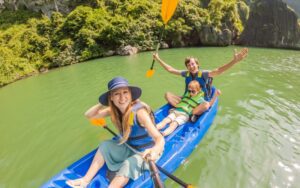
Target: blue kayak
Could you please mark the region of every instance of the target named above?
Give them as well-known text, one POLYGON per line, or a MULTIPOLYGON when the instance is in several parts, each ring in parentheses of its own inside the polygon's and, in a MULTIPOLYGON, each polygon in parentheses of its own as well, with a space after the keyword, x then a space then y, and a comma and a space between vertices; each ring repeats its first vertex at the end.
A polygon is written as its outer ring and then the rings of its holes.
MULTIPOLYGON (((162 156, 157 162, 157 164, 172 174, 180 165, 192 152, 197 146, 203 137, 206 133, 212 123, 217 112, 218 98, 210 109, 201 115, 197 121, 193 123, 192 122, 188 122, 183 125, 179 126, 174 132, 165 138, 165 147, 164 152, 162 156)), ((45 188, 57 188, 70 187, 64 183, 68 180, 80 178, 85 175, 89 167, 96 152, 96 148, 95 150, 89 153, 53 177, 47 182, 40 187, 45 188)), ((91 188, 108 187, 109 181, 106 177, 107 167, 108 166, 104 165, 97 174, 91 182, 88 187, 91 188)), ((126 187, 153 187, 153 183, 149 171, 145 171, 138 179, 134 181, 130 180, 126 187)), ((167 104, 158 109, 155 113, 155 121, 159 122, 167 116, 171 106, 167 104)), ((160 172, 160 176, 163 181, 167 180, 167 176, 160 172)))

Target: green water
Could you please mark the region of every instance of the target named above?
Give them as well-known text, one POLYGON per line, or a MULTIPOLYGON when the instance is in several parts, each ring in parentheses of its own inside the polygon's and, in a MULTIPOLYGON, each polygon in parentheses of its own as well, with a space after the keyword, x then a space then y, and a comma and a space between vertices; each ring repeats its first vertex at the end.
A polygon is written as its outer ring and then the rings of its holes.
MULTIPOLYGON (((217 116, 212 126, 198 147, 176 172, 176 175, 198 187, 212 188, 253 187, 298 187, 300 183, 300 51, 250 48, 250 53, 247 59, 222 75, 214 79, 214 85, 222 91, 220 98, 219 109, 217 116)), ((95 104, 100 93, 106 90, 106 83, 113 77, 119 75, 126 77, 132 85, 139 85, 143 90, 142 100, 146 102, 156 109, 164 103, 163 95, 167 90, 181 95, 184 87, 183 79, 170 74, 156 64, 154 77, 149 79, 144 76, 151 63, 151 53, 147 52, 128 57, 113 57, 100 59, 55 70, 17 82, 0 89, 0 188, 13 187, 38 187, 47 180, 73 162, 96 147, 103 140, 111 137, 104 130, 91 126, 82 115, 90 106, 95 104)), ((229 61, 232 57, 233 46, 225 48, 195 48, 164 50, 160 50, 160 56, 173 66, 180 69, 184 68, 183 61, 186 56, 194 56, 199 58, 203 69, 213 69, 229 61)), ((167 187, 178 187, 173 181, 168 180, 167 187)))

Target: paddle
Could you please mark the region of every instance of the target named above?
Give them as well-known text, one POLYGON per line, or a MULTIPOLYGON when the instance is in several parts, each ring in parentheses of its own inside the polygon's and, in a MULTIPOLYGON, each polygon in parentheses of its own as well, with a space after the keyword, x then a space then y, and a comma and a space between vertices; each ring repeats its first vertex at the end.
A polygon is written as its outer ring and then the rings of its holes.
MULTIPOLYGON (((167 171, 152 161, 149 162, 150 169, 154 178, 154 182, 157 186, 161 186, 163 187, 159 176, 158 173, 157 169, 159 170, 171 179, 175 181, 177 183, 185 188, 193 188, 193 186, 184 182, 177 177, 171 174, 167 171)), ((118 135, 108 127, 104 118, 100 118, 98 119, 92 119, 91 122, 92 125, 99 126, 105 129, 110 132, 110 133, 116 137, 122 138, 118 135)), ((138 151, 129 145, 125 142, 124 144, 131 150, 135 153, 141 155, 141 152, 138 151)))
MULTIPOLYGON (((152 160, 148 160, 149 165, 151 173, 152 173, 153 183, 154 181, 155 188, 157 187, 158 188, 164 188, 164 186, 160 178, 158 170, 156 165, 152 160)), ((148 158, 147 155, 146 158, 148 158)))
MULTIPOLYGON (((156 47, 156 53, 158 53, 158 49, 159 49, 165 27, 173 15, 177 6, 179 0, 162 0, 161 12, 161 16, 164 23, 164 25, 162 29, 159 41, 156 47)), ((154 66, 155 60, 153 59, 150 69, 146 73, 146 77, 152 77, 155 71, 153 68, 154 66)))

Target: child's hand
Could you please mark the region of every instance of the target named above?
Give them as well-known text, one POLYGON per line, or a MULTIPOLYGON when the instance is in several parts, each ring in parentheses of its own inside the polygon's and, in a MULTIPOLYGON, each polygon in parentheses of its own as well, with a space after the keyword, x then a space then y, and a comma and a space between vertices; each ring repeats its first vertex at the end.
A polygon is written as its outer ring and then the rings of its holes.
POLYGON ((216 91, 216 96, 222 95, 221 94, 221 92, 218 88, 216 91))

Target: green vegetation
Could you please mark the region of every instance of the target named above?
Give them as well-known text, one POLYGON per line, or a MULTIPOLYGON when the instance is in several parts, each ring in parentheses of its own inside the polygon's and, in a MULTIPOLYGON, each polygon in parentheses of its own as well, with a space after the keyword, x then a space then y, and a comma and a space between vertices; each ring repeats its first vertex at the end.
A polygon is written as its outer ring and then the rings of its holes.
MULTIPOLYGON (((160 0, 149 1, 145 0, 98 0, 94 8, 87 6, 79 6, 66 16, 58 12, 53 12, 50 18, 39 14, 23 10, 11 12, 7 11, 0 14, 0 87, 21 78, 56 67, 64 66, 94 58, 102 57, 107 55, 109 51, 115 51, 127 45, 135 46, 141 51, 152 50, 157 43, 163 26, 160 15, 160 0)), ((212 27, 218 30, 229 29, 239 34, 243 29, 243 25, 241 20, 247 19, 248 12, 247 5, 242 0, 213 0, 202 3, 198 0, 181 0, 174 16, 165 28, 164 40, 170 47, 185 46, 190 44, 184 40, 192 41, 195 34, 201 32, 203 27, 212 27), (207 4, 205 8, 200 5, 207 4)), ((202 45, 199 41, 197 45, 202 45)))
POLYGON ((38 13, 26 10, 20 10, 16 12, 12 11, 3 11, 0 15, 0 30, 3 30, 8 28, 16 24, 24 24, 31 18, 39 18, 42 16, 38 13))

